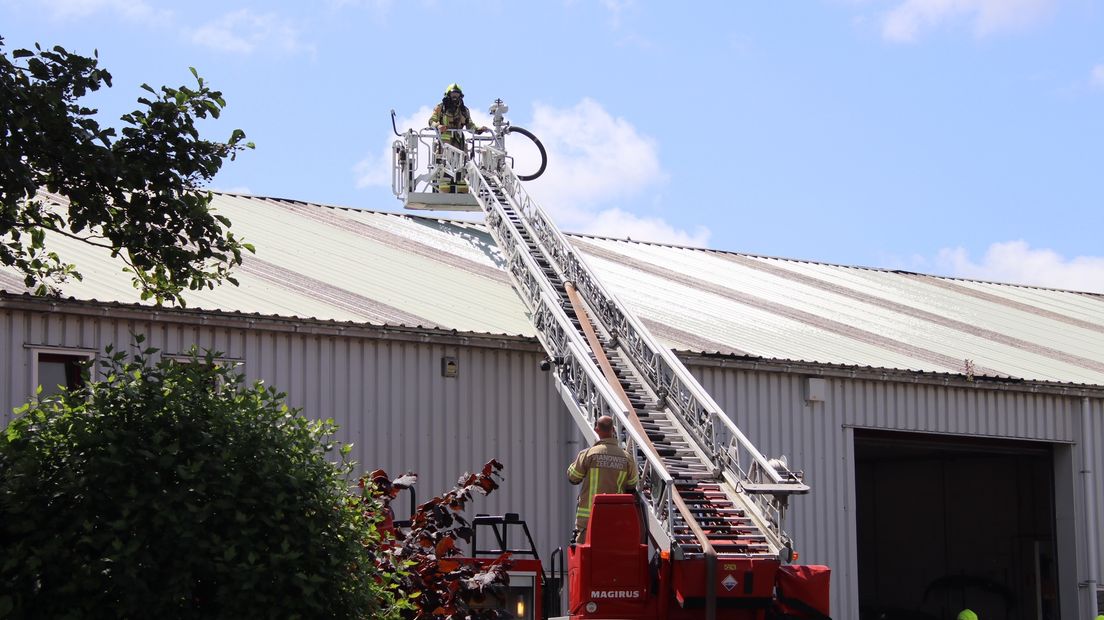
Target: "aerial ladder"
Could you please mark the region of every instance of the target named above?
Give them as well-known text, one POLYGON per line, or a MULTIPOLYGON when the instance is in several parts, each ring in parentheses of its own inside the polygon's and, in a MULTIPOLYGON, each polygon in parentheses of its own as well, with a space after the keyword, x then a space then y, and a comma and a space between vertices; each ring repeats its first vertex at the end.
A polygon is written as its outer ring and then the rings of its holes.
POLYGON ((436 128, 398 132, 392 150, 392 191, 411 209, 483 211, 489 232, 503 254, 510 279, 526 307, 547 358, 541 366, 553 374, 558 391, 587 442, 596 441, 595 422, 600 416, 612 416, 620 439, 637 464, 641 481, 637 495, 596 496, 586 539, 568 548, 569 613, 571 618, 827 618, 827 568, 797 566, 795 547, 783 528, 790 497, 810 492, 801 472, 789 469, 784 457, 771 459, 761 454, 679 360, 607 288, 521 184, 542 174, 547 162, 545 150, 535 135, 506 121, 507 106, 499 99, 488 110, 494 120, 491 135, 469 137, 465 151, 444 142, 436 128), (534 142, 542 157, 537 173, 518 176, 505 146, 506 135, 519 132, 534 142), (467 182, 467 193, 440 192, 440 188, 460 178, 467 182))

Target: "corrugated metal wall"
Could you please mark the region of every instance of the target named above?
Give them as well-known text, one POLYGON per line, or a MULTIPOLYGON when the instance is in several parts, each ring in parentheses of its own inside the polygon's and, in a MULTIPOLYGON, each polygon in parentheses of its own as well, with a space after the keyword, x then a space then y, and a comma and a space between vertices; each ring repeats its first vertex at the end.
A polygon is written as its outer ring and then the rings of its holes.
MULTIPOLYGON (((221 351, 227 359, 241 361, 248 380, 261 379, 287 393, 288 405, 302 408, 310 417, 332 417, 341 427, 339 438, 355 444, 352 455, 365 471, 383 467, 393 476, 409 470, 419 473, 418 496, 421 500, 451 487, 460 475, 495 457, 506 465, 503 487, 487 498, 475 500, 472 511, 489 513, 518 512, 529 522, 542 555, 565 543, 573 525, 575 488, 567 485, 564 471, 579 446, 576 426, 554 390, 549 375, 539 371, 540 354, 536 351, 394 340, 235 327, 0 309, 0 350, 5 355, 0 373, 0 425, 10 418, 11 408, 25 402, 32 390, 31 345, 100 350, 109 343, 127 346, 133 333, 147 334, 147 343, 168 355, 185 352, 192 344, 221 351), (441 376, 441 357, 455 356, 460 371, 455 379, 441 376)), ((405 515, 405 498, 397 511, 405 515)))
MULTIPOLYGON (((1072 469, 1080 474, 1075 483, 1080 494, 1070 516, 1077 534, 1076 542, 1087 541, 1095 544, 1095 567, 1089 567, 1089 556, 1082 557, 1077 569, 1080 583, 1089 578, 1096 579, 1096 584, 1082 584, 1086 586, 1095 586, 1095 592, 1086 587, 1081 591, 1082 609, 1089 609, 1098 614, 1104 612, 1104 559, 1104 399, 1085 399, 1084 423, 1079 431, 1079 441, 1074 447, 1072 469), (1086 495, 1095 496, 1091 506, 1086 503, 1086 495)), ((1089 612, 1085 617, 1094 617, 1089 612)))
MULTIPOLYGON (((564 482, 563 468, 580 445, 575 425, 553 388, 550 377, 537 369, 542 356, 528 341, 463 338, 438 335, 341 334, 339 329, 259 319, 191 316, 86 308, 82 314, 9 305, 0 309, 0 350, 5 356, 0 373, 1 420, 31 392, 31 345, 100 350, 108 343, 127 344, 131 333, 147 333, 149 344, 169 354, 184 352, 192 343, 222 351, 228 359, 242 361, 248 379, 263 379, 288 393, 288 402, 312 415, 332 417, 342 426, 341 439, 355 443, 354 457, 367 469, 383 467, 393 474, 412 469, 422 476, 418 489, 423 497, 449 487, 460 473, 495 457, 507 464, 503 490, 476 504, 475 511, 497 513, 516 510, 529 520, 543 555, 564 543, 570 531, 575 489, 564 482), (456 357, 460 371, 457 379, 441 377, 441 357, 456 357)), ((870 378, 828 377, 824 402, 806 402, 807 375, 798 370, 760 370, 716 365, 695 357, 691 366, 706 388, 768 457, 786 453, 792 466, 805 471, 813 492, 794 499, 787 526, 805 562, 829 564, 833 570, 833 608, 835 618, 858 617, 855 513, 854 428, 1028 439, 1069 444, 1072 505, 1058 507, 1059 528, 1067 516, 1075 533, 1077 582, 1092 575, 1084 548, 1093 532, 1104 531, 1104 491, 1095 493, 1095 524, 1088 523, 1084 475, 1095 475, 1094 488, 1104 487, 1104 400, 1090 399, 1089 425, 1083 427, 1083 399, 1074 396, 993 389, 981 383, 974 386, 937 385, 870 378), (1086 464, 1081 439, 1093 448, 1086 464)), ((1087 608, 1088 590, 1076 595, 1087 608)), ((1063 590, 1078 587, 1063 577, 1063 590)), ((1104 552, 1097 552, 1097 565, 1104 563, 1104 552)))
MULTIPOLYGON (((741 370, 735 368, 692 364, 691 368, 708 392, 767 457, 786 454, 792 468, 804 470, 813 492, 793 499, 787 525, 804 562, 828 564, 833 570, 833 617, 858 618, 858 596, 854 432, 855 428, 1022 439, 1073 444, 1071 476, 1082 472, 1082 437, 1094 448, 1092 470, 1099 473, 1104 465, 1104 400, 1090 399, 1092 427, 1082 430, 1082 397, 985 389, 985 384, 963 387, 826 377, 827 391, 824 402, 806 402, 807 376, 803 374, 741 370)), ((1082 478, 1074 480, 1072 505, 1066 507, 1077 523, 1078 575, 1062 578, 1066 603, 1089 573, 1084 549, 1087 539, 1082 478)), ((1096 493, 1096 531, 1104 531, 1104 492, 1096 493)), ((1102 486, 1097 473, 1096 488, 1102 486)))

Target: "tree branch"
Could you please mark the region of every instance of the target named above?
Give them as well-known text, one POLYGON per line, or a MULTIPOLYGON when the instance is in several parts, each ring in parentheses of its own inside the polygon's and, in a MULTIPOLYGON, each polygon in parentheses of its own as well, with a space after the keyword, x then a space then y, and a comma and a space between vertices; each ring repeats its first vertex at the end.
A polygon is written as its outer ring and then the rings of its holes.
POLYGON ((112 250, 113 246, 103 243, 97 243, 92 239, 105 239, 105 237, 99 235, 95 235, 88 237, 84 237, 67 231, 61 228, 44 223, 35 223, 23 221, 17 223, 12 227, 13 229, 28 230, 29 228, 36 227, 51 231, 92 246, 112 250))

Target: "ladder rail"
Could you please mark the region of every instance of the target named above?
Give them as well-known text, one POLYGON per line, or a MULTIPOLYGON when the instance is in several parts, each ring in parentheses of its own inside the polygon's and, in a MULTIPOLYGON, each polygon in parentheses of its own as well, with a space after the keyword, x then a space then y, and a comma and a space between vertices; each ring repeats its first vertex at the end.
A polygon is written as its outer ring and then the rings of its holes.
POLYGON ((611 415, 639 470, 649 534, 657 546, 683 557, 704 557, 714 570, 718 555, 759 557, 777 552, 784 561, 792 548, 781 527, 789 495, 808 491, 799 472, 790 471, 783 461, 769 461, 753 445, 670 350, 660 345, 645 327, 600 282, 589 265, 522 186, 505 151, 504 136, 511 130, 500 114, 507 109, 496 100, 493 138, 468 140, 472 156, 442 141, 436 128, 402 133, 392 146, 392 190, 412 208, 433 208, 433 204, 482 208, 488 229, 505 257, 507 274, 528 311, 538 337, 550 360, 541 367, 553 371, 554 385, 586 439, 595 440, 594 424, 601 415, 611 415), (466 175, 471 191, 462 202, 430 200, 427 193, 415 207, 410 197, 423 184, 434 194, 441 182, 457 180, 466 175), (429 156, 427 173, 417 176, 420 151, 429 156), (614 355, 619 361, 615 370, 605 356, 614 355), (590 329, 592 325, 601 329, 600 339, 590 329))
POLYGON ((782 526, 788 495, 807 493, 810 488, 801 480, 801 474, 777 467, 757 449, 669 349, 658 344, 647 329, 598 281, 593 271, 528 193, 508 166, 499 165, 498 171, 503 180, 503 188, 525 218, 533 235, 564 280, 573 282, 611 334, 615 334, 619 343, 643 375, 683 421, 694 440, 712 457, 730 483, 750 500, 750 506, 781 541, 786 541, 782 526))
MULTIPOLYGON (((581 430, 592 441, 597 438, 592 428, 599 414, 615 412, 615 418, 633 440, 628 444, 636 462, 641 463, 641 480, 648 481, 644 497, 649 507, 649 533, 660 549, 669 550, 680 546, 675 535, 675 515, 681 518, 700 545, 707 559, 708 570, 715 572, 717 555, 707 535, 693 513, 680 496, 673 476, 667 471, 650 440, 637 431, 637 425, 630 422, 628 410, 614 392, 609 383, 587 351, 577 330, 567 327, 571 323, 562 306, 545 302, 538 311, 533 302, 537 299, 530 294, 527 304, 534 311, 531 319, 542 337, 542 345, 550 352, 564 350, 549 346, 548 333, 565 335, 569 339, 565 348, 574 354, 556 363, 567 368, 556 374, 556 388, 574 413, 581 430), (580 403, 595 401, 590 392, 595 389, 603 393, 603 398, 617 400, 603 411, 596 411, 593 407, 581 408, 580 403), (540 329, 548 325, 541 311, 549 311, 560 324, 557 333, 540 329), (575 381, 581 374, 589 380, 580 386, 575 381)), ((486 212, 488 225, 499 246, 508 256, 509 272, 519 291, 528 290, 521 282, 535 282, 545 290, 540 299, 547 302, 554 293, 546 276, 536 276, 539 268, 529 253, 520 250, 528 245, 514 226, 507 223, 509 219, 502 205, 489 187, 491 178, 485 176, 485 171, 472 164, 469 169, 469 184, 476 191, 477 199, 486 212), (523 274, 513 267, 519 264, 526 265, 523 274)), ((523 218, 516 221, 532 237, 532 232, 523 218)), ((502 194, 511 210, 518 211, 508 195, 502 194)))
MULTIPOLYGON (((507 270, 521 298, 530 311, 532 320, 542 345, 556 359, 554 376, 562 397, 572 410, 581 429, 590 440, 596 439, 593 427, 599 416, 608 415, 616 421, 620 431, 628 435, 630 448, 649 491, 643 495, 667 541, 674 540, 672 514, 673 478, 656 454, 647 449, 648 442, 631 424, 628 412, 614 393, 589 357, 589 349, 573 326, 562 307, 553 300, 558 296, 546 279, 535 275, 541 273, 530 254, 521 250, 526 243, 511 224, 503 207, 494 196, 489 179, 474 164, 468 167, 469 186, 487 214, 487 224, 500 248, 507 254, 507 270)), ((653 536, 662 541, 663 537, 653 536)))

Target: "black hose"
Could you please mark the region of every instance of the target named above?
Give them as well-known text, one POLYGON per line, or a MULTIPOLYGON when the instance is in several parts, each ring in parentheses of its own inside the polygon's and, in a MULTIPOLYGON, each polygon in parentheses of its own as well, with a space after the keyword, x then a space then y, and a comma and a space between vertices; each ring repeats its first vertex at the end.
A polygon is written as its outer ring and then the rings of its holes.
POLYGON ((396 121, 396 113, 393 108, 391 111, 391 118, 392 122, 393 130, 396 136, 402 136, 397 130, 396 121))
POLYGON ((524 181, 528 181, 533 180, 541 176, 545 171, 547 164, 547 153, 545 147, 537 137, 529 131, 521 127, 511 126, 507 129, 507 133, 512 133, 517 132, 529 138, 537 147, 541 156, 541 163, 539 168, 534 174, 528 175, 517 175, 519 180, 524 181))

